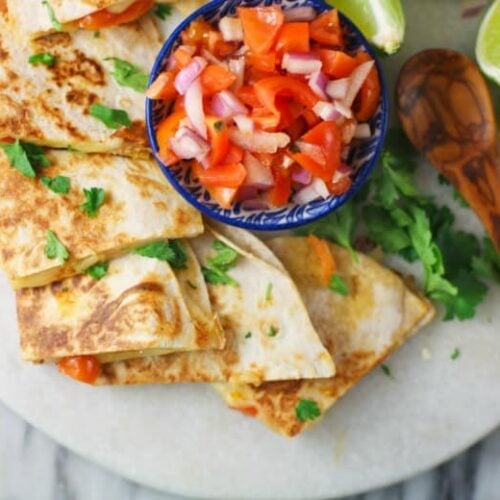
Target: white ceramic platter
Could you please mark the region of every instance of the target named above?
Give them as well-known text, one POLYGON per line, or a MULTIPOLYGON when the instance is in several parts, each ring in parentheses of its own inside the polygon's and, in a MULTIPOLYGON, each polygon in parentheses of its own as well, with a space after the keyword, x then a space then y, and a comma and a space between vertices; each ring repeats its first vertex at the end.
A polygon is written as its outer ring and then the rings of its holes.
MULTIPOLYGON (((276 436, 257 422, 228 410, 209 386, 193 385, 98 389, 83 386, 57 374, 53 367, 28 366, 20 362, 13 295, 3 277, 0 281, 0 333, 3 339, 0 354, 0 399, 31 423, 74 451, 135 481, 173 493, 210 498, 329 498, 359 492, 400 480, 443 461, 480 438, 500 423, 500 288, 492 289, 475 320, 463 323, 437 321, 408 344, 389 361, 395 380, 389 379, 377 370, 341 401, 317 428, 292 440, 276 436), (458 346, 462 354, 458 360, 450 361, 450 353, 458 346)), ((391 86, 403 61, 412 53, 426 47, 451 47, 471 53, 479 19, 461 20, 458 0, 408 1, 404 2, 409 27, 403 51, 384 61, 391 86)), ((481 232, 478 219, 449 200, 462 226, 470 231, 481 232)), ((436 193, 436 172, 424 166, 420 182, 436 193)))

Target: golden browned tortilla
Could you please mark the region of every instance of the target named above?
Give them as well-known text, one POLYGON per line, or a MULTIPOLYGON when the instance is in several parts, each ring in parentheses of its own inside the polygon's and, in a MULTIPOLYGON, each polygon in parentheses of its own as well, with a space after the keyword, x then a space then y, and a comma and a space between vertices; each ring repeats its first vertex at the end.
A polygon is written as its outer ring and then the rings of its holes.
POLYGON ((224 241, 239 253, 236 263, 228 272, 238 285, 207 284, 214 311, 219 317, 227 338, 226 347, 221 351, 194 352, 143 358, 105 364, 97 384, 130 384, 199 381, 223 381, 260 383, 264 381, 323 377, 333 375, 334 367, 331 357, 321 343, 294 284, 287 274, 242 249, 217 233, 208 232, 190 241, 202 266, 207 266, 215 253, 213 246, 214 240, 224 241))
POLYGON ((81 151, 92 152, 105 152, 138 157, 146 157, 150 155, 145 129, 144 107, 145 97, 141 92, 119 85, 113 77, 114 63, 106 58, 118 58, 135 65, 142 71, 148 74, 161 44, 161 38, 154 22, 149 15, 135 23, 104 30, 96 37, 93 32, 81 30, 71 34, 62 32, 37 39, 30 44, 23 38, 21 29, 6 22, 5 17, 0 15, 0 138, 18 138, 41 145, 58 148, 72 147, 81 151), (117 129, 110 128, 89 113, 92 104, 100 104, 109 108, 126 111, 132 126, 122 126, 117 129), (28 62, 30 56, 41 53, 50 54, 56 58, 52 66, 41 64, 33 65, 28 62))
POLYGON ((24 359, 35 362, 54 361, 67 356, 84 355, 96 355, 102 361, 149 355, 156 353, 204 349, 221 349, 224 345, 224 336, 219 323, 211 310, 207 292, 199 265, 188 245, 184 242, 189 255, 185 270, 172 270, 167 262, 131 254, 112 261, 106 276, 99 280, 80 275, 38 288, 19 290, 16 295, 19 328, 21 336, 21 348, 24 359), (186 279, 197 288, 190 294, 185 293, 186 279))
POLYGON ((300 405, 316 405, 322 415, 360 379, 368 373, 419 329, 433 319, 434 309, 430 303, 412 291, 398 275, 366 256, 359 254, 359 262, 355 263, 349 253, 344 249, 335 245, 330 246, 338 268, 338 273, 347 283, 350 291, 348 296, 343 296, 328 289, 320 284, 320 271, 313 258, 307 238, 283 237, 268 241, 269 246, 283 263, 298 287, 313 323, 336 365, 335 377, 316 380, 302 380, 265 383, 261 385, 217 384, 216 388, 229 406, 254 416, 273 429, 287 436, 294 436, 319 421, 319 417, 302 422, 297 415, 300 405))
POLYGON ((200 214, 177 194, 166 180, 153 160, 134 160, 111 155, 84 155, 60 151, 52 151, 47 154, 51 164, 39 174, 47 177, 66 176, 71 180, 70 194, 63 196, 53 193, 37 179, 26 178, 11 166, 3 151, 0 150, 0 259, 0 263, 14 288, 41 286, 78 273, 97 262, 119 256, 131 249, 158 240, 196 236, 204 230, 200 214), (93 187, 104 189, 105 200, 96 217, 91 219, 80 207, 85 201, 83 189, 89 189, 93 187), (48 258, 45 252, 48 230, 53 232, 70 253, 67 262, 48 258))

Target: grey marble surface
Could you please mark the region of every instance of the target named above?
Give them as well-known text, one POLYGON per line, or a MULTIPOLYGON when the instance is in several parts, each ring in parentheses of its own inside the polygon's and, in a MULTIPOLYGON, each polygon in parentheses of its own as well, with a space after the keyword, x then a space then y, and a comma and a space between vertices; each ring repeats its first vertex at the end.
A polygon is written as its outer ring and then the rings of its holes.
MULTIPOLYGON (((129 482, 73 454, 27 424, 0 403, 0 500, 181 500, 176 497, 160 493, 129 482)), ((364 495, 360 495, 343 500, 500 500, 500 429, 487 438, 453 460, 431 471, 422 474, 403 483, 364 495)))

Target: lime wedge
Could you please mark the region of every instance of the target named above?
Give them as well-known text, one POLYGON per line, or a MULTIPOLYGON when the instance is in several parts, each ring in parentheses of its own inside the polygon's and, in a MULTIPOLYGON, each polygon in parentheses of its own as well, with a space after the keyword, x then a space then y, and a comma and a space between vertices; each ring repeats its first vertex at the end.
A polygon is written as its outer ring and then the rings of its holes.
POLYGON ((482 70, 487 76, 500 85, 500 0, 496 0, 488 10, 485 17, 482 22, 478 35, 476 47, 476 54, 477 60, 482 70))
POLYGON ((396 52, 399 48, 404 38, 405 26, 405 22, 404 13, 401 5, 400 0, 328 0, 329 4, 337 8, 356 24, 369 41, 377 47, 389 54, 396 52))

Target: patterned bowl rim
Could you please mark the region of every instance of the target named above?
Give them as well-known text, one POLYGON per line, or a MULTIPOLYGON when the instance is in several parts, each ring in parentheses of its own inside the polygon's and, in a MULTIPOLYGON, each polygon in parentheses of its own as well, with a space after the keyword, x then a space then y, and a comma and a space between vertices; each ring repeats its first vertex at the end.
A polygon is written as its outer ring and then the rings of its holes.
MULTIPOLYGON (((381 155, 388 128, 389 102, 386 82, 380 62, 371 46, 365 37, 352 21, 339 11, 342 24, 347 27, 349 31, 353 32, 365 51, 369 53, 375 62, 378 73, 381 90, 380 114, 381 114, 380 134, 377 140, 375 149, 370 159, 360 172, 356 175, 354 183, 346 193, 323 200, 324 204, 311 216, 299 215, 296 220, 288 220, 284 222, 249 222, 242 218, 236 219, 230 210, 225 210, 228 215, 215 211, 189 192, 173 173, 161 160, 158 155, 159 147, 156 139, 153 104, 154 100, 146 98, 146 122, 148 139, 156 161, 169 182, 184 199, 204 214, 220 222, 233 226, 256 231, 279 231, 300 227, 322 218, 341 207, 355 195, 363 186, 377 164, 381 155)), ((194 20, 201 17, 230 1, 240 3, 245 0, 211 0, 187 16, 171 33, 159 52, 153 66, 150 74, 148 86, 152 84, 163 67, 165 59, 170 56, 171 51, 184 29, 194 20)), ((322 0, 305 0, 304 4, 310 5, 322 11, 334 9, 333 7, 322 0)), ((280 0, 263 0, 259 3, 271 4, 278 3, 280 0)), ((283 207, 283 213, 287 212, 289 208, 283 207)), ((306 207, 317 200, 302 206, 306 207)))

